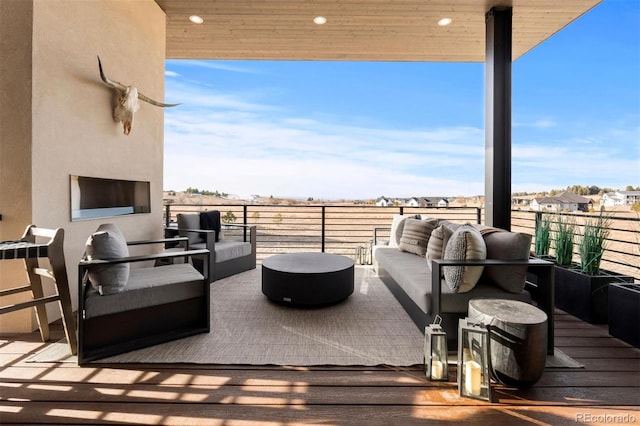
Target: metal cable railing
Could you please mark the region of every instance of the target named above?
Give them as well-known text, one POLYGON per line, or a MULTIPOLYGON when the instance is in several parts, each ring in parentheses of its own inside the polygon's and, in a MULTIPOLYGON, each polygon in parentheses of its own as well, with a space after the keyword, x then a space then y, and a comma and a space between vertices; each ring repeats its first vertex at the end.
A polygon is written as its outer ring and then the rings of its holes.
MULTIPOLYGON (((285 205, 245 204, 166 204, 164 217, 165 225, 176 220, 176 214, 215 209, 220 211, 223 221, 257 226, 257 262, 274 254, 301 251, 323 251, 355 257, 359 247, 370 245, 373 238, 374 229, 378 229, 377 237, 386 238, 394 214, 414 215, 419 214, 460 223, 482 223, 484 210, 476 207, 410 207, 404 206, 382 207, 367 205, 285 205)), ((611 215, 610 232, 602 262, 602 269, 631 276, 640 281, 640 219, 611 215)), ((518 210, 512 210, 512 231, 535 235, 536 225, 543 215, 551 215, 553 223, 553 213, 518 210)), ((585 220, 596 217, 599 213, 563 213, 564 216, 574 217, 579 227, 584 225, 585 220)))

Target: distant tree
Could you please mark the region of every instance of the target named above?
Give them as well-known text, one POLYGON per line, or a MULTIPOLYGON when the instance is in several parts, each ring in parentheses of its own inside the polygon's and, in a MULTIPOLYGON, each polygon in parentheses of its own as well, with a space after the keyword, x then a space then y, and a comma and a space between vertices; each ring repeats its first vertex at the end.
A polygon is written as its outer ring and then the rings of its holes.
POLYGON ((225 222, 230 223, 234 223, 237 219, 235 215, 232 211, 227 211, 225 215, 222 217, 222 221, 225 222))
POLYGON ((307 200, 309 202, 313 201, 315 199, 312 197, 308 197, 307 200))
POLYGON ((634 187, 631 185, 627 185, 625 191, 634 191, 634 187))

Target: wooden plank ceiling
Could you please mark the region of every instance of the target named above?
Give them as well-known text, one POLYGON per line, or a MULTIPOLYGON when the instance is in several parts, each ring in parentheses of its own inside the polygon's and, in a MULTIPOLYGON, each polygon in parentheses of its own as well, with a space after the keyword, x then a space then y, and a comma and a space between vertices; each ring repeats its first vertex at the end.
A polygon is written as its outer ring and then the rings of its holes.
POLYGON ((602 0, 155 0, 167 15, 166 54, 168 59, 246 59, 301 60, 416 61, 451 62, 483 62, 485 55, 485 14, 492 6, 513 6, 513 60, 521 56, 597 5, 602 0), (189 21, 189 15, 200 15, 205 22, 197 26, 189 21), (328 21, 323 25, 315 25, 312 19, 317 16, 324 16, 328 21), (437 26, 438 19, 449 17, 453 22, 447 26, 437 26))

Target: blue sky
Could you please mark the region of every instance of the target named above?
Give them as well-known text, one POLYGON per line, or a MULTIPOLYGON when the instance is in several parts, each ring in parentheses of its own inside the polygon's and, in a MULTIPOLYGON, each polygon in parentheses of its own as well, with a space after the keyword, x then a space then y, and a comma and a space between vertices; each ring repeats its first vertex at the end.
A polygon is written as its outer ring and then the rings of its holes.
MULTIPOLYGON (((165 102, 183 102, 182 106, 165 109, 165 142, 164 189, 181 190, 191 187, 224 192, 247 198, 254 194, 332 200, 435 195, 466 196, 484 194, 484 63, 307 62, 167 60, 165 102)), ((607 0, 512 64, 512 191, 543 191, 577 184, 623 189, 628 185, 640 186, 640 0, 607 0)))

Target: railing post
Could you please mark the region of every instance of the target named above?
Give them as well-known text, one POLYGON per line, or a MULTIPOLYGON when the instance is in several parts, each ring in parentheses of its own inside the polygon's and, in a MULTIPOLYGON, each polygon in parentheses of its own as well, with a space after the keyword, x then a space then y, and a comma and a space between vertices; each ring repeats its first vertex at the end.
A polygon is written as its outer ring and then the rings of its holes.
POLYGON ((325 221, 326 207, 323 205, 321 209, 322 213, 321 218, 321 252, 325 253, 325 221))
POLYGON ((247 240, 247 233, 248 227, 247 229, 248 222, 248 218, 247 216, 248 212, 248 208, 246 204, 243 204, 243 223, 245 226, 243 229, 243 241, 246 242, 247 240))
POLYGON ((170 204, 166 204, 165 207, 165 227, 169 227, 170 221, 170 217, 171 213, 170 204))
POLYGON ((477 224, 481 224, 481 209, 480 207, 476 207, 476 216, 477 224))
POLYGON ((404 207, 402 206, 400 206, 399 210, 400 214, 399 212, 400 215, 404 215, 404 207))

